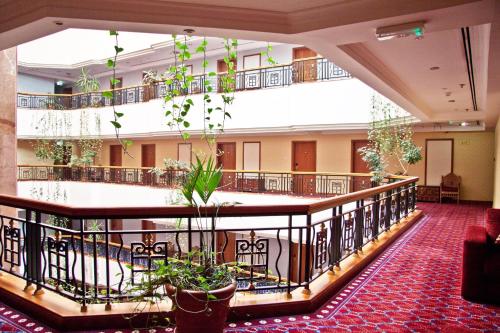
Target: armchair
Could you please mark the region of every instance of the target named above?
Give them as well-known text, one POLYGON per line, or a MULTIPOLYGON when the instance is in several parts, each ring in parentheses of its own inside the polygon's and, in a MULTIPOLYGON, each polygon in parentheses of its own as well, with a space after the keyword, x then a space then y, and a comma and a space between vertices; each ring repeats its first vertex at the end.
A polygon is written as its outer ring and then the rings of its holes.
POLYGON ((440 203, 442 203, 442 199, 446 197, 456 199, 458 205, 460 198, 460 189, 461 177, 456 175, 452 172, 442 177, 442 181, 440 185, 440 203))
POLYGON ((487 216, 486 227, 474 225, 467 228, 464 243, 462 273, 462 284, 461 293, 464 299, 477 302, 484 303, 500 304, 500 244, 495 243, 500 234, 500 209, 488 209, 487 216))

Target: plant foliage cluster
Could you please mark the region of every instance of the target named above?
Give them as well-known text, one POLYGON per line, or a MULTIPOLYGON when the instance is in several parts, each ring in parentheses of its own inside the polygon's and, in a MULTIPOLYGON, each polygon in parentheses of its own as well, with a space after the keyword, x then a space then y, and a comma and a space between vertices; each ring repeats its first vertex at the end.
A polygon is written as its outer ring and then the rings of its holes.
POLYGON ((415 164, 422 159, 421 150, 413 141, 413 129, 407 118, 403 116, 402 111, 393 103, 379 95, 372 96, 372 121, 368 133, 369 144, 359 150, 363 159, 368 165, 373 175, 372 180, 379 183, 390 173, 407 175, 409 165, 415 164), (395 164, 397 169, 391 169, 395 164))

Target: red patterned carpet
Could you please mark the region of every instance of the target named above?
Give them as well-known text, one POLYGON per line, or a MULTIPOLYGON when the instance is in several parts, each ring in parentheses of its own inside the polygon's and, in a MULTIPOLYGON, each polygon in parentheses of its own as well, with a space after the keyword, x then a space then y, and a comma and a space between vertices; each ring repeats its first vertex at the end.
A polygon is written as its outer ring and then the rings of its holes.
MULTIPOLYGON (((297 316, 254 320, 249 322, 228 323, 227 332, 253 333, 278 332, 298 333, 303 332, 407 332, 500 332, 500 307, 488 306, 471 303, 461 299, 460 292, 462 240, 467 225, 484 223, 485 207, 476 205, 426 204, 418 204, 427 215, 404 235, 339 293, 314 313, 297 316)), ((0 332, 55 332, 10 309, 5 308, 0 302, 0 332)), ((173 330, 164 328, 146 332, 160 332, 173 330)), ((117 332, 117 330, 107 330, 103 332, 117 332)), ((131 332, 129 329, 120 332, 131 332)))

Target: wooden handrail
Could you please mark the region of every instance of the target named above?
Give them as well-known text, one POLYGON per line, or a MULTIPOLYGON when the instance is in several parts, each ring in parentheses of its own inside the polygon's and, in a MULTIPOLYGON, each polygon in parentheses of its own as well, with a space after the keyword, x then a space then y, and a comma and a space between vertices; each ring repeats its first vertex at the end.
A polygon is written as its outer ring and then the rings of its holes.
POLYGON ((194 207, 184 206, 169 206, 159 207, 155 206, 133 207, 76 207, 60 204, 8 195, 0 195, 0 205, 17 208, 36 210, 44 213, 68 217, 73 219, 86 218, 161 218, 192 217, 201 212, 201 215, 226 217, 235 216, 260 216, 283 215, 303 215, 310 214, 359 200, 370 198, 377 194, 381 194, 396 188, 418 182, 419 177, 405 177, 407 178, 395 182, 364 190, 353 193, 341 195, 328 199, 324 199, 314 203, 309 204, 291 205, 247 205, 225 206, 220 207, 210 206, 201 207, 199 211, 194 207))
MULTIPOLYGON (((358 191, 351 193, 341 195, 331 198, 326 199, 322 199, 317 202, 313 203, 309 205, 308 213, 312 214, 326 209, 337 207, 344 204, 364 199, 370 198, 377 194, 381 194, 399 187, 402 186, 407 185, 418 182, 419 177, 413 176, 407 176, 406 178, 396 182, 358 191)), ((404 177, 403 175, 398 177, 404 177)))
MULTIPOLYGON (((370 177, 373 175, 370 173, 353 173, 331 172, 310 172, 290 171, 280 170, 282 171, 260 170, 245 170, 223 169, 223 172, 234 173, 253 173, 280 174, 303 175, 308 175, 331 176, 347 176, 366 177, 370 177)), ((151 170, 153 167, 138 167, 116 166, 99 166, 95 165, 87 166, 79 166, 57 165, 26 165, 22 164, 17 167, 23 167, 27 168, 32 167, 38 168, 39 167, 45 167, 49 168, 53 167, 62 168, 98 168, 121 169, 126 169, 151 170)), ((400 180, 401 179, 406 179, 405 176, 401 176, 400 180)), ((395 178, 396 176, 391 175, 390 178, 395 178)), ((165 171, 168 169, 160 168, 160 169, 165 171)), ((173 170, 176 171, 183 171, 181 170, 173 170)))

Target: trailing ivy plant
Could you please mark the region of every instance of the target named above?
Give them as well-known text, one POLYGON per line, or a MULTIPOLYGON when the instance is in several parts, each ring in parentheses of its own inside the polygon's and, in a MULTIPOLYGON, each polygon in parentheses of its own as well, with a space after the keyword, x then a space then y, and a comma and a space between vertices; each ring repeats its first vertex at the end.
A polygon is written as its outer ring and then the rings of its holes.
POLYGON ((123 52, 124 48, 121 47, 119 43, 119 33, 114 30, 110 30, 109 35, 113 37, 115 42, 114 49, 115 53, 113 57, 107 60, 106 65, 108 68, 112 70, 112 76, 110 80, 110 85, 113 89, 102 92, 102 97, 106 99, 110 100, 112 108, 113 114, 113 119, 111 122, 115 130, 115 134, 116 138, 122 147, 125 154, 130 155, 128 152, 128 148, 132 145, 132 140, 122 139, 120 136, 120 129, 122 126, 120 122, 120 118, 124 117, 124 113, 117 111, 115 107, 116 101, 116 91, 115 87, 120 81, 116 76, 117 61, 119 54, 123 52))
POLYGON ((401 109, 393 103, 379 95, 374 95, 372 98, 372 121, 369 128, 368 133, 369 144, 365 147, 359 149, 363 159, 368 165, 373 175, 372 180, 376 182, 381 182, 390 172, 403 175, 407 174, 409 165, 417 164, 422 158, 421 151, 421 147, 416 146, 412 139, 413 135, 412 127, 407 118, 403 116, 401 109), (396 162, 396 170, 390 169, 396 162))

